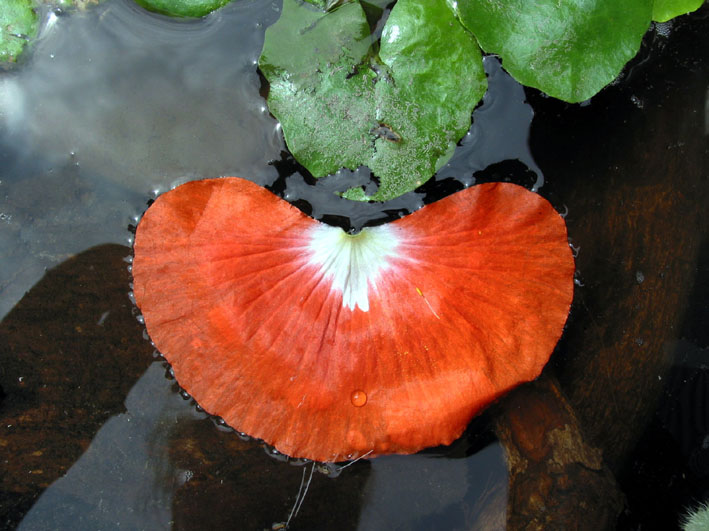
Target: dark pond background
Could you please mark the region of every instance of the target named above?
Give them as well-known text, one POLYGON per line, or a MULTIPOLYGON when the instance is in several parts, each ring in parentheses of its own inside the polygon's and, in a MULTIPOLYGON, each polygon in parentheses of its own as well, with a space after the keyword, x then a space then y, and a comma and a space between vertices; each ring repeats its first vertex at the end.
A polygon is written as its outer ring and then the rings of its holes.
MULTIPOLYGON (((608 526, 623 529, 673 529, 685 508, 709 498, 709 24, 709 8, 649 30, 640 53, 616 82, 586 104, 568 105, 519 86, 502 71, 496 58, 485 59, 491 87, 452 161, 421 189, 386 204, 357 204, 338 199, 333 192, 370 179, 368 170, 344 171, 317 183, 288 156, 277 122, 268 114, 256 65, 266 27, 279 16, 279 1, 239 0, 200 21, 176 21, 147 13, 128 0, 110 0, 83 12, 46 12, 41 38, 17 66, 0 75, 0 529, 266 529, 287 519, 307 465, 291 462, 217 424, 185 398, 148 341, 129 297, 131 230, 151 198, 183 181, 234 174, 268 187, 317 218, 351 229, 392 219, 478 181, 513 181, 538 191, 566 215, 571 243, 578 252, 575 302, 565 334, 545 374, 562 392, 588 444, 599 452, 622 501, 620 517, 608 526)), ((519 477, 508 474, 502 425, 517 430, 545 424, 520 405, 510 417, 513 396, 476 419, 457 443, 411 456, 393 456, 355 463, 333 478, 317 471, 292 529, 501 529, 515 521, 519 477)), ((559 499, 583 489, 569 476, 560 492, 539 489, 548 513, 559 499)), ((583 491, 578 512, 565 514, 566 521, 585 528, 583 491)))

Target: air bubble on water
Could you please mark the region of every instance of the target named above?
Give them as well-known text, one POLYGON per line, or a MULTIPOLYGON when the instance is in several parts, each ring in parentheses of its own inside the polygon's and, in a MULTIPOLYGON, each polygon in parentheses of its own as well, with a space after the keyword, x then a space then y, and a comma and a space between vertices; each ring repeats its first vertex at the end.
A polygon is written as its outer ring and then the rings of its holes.
POLYGON ((132 255, 128 255, 123 258, 123 261, 130 264, 131 263, 133 263, 133 257, 132 255))
POLYGON ((218 430, 222 432, 229 433, 233 433, 234 431, 222 418, 218 417, 215 419, 213 419, 218 430))
POLYGON ((132 274, 133 268, 132 264, 127 266, 127 271, 132 274))
POLYGON ((145 324, 145 321, 143 316, 139 314, 139 315, 136 316, 136 320, 141 324, 145 324))
POLYGON ((179 393, 183 400, 188 400, 191 398, 190 394, 185 391, 186 390, 181 390, 180 393, 179 393))
POLYGON ((264 443, 263 447, 266 454, 280 462, 288 462, 290 458, 287 455, 283 454, 273 447, 269 445, 264 443))
POLYGON ((144 340, 150 340, 149 335, 146 329, 143 329, 142 336, 144 340))
POLYGON ((577 258, 581 248, 581 246, 576 246, 569 242, 569 247, 571 248, 572 252, 572 256, 575 258, 577 258))
POLYGON ((473 185, 475 184, 475 180, 474 176, 471 174, 463 177, 459 179, 462 184, 463 184, 464 188, 468 188, 473 185))
POLYGON ((531 188, 530 191, 536 193, 538 193, 539 189, 543 187, 545 183, 545 179, 543 173, 538 168, 535 170, 533 170, 537 177, 535 182, 531 188))
POLYGON ((128 245, 132 246, 134 242, 134 238, 131 236, 130 236, 126 238, 128 245))
POLYGON ((133 290, 132 292, 131 290, 129 293, 128 291, 128 297, 130 300, 135 306, 136 302, 136 301, 133 290))
POLYGON ((642 271, 638 270, 635 275, 636 281, 638 284, 642 284, 643 283, 645 279, 644 275, 642 271))
POLYGON ((654 24, 656 33, 663 37, 669 37, 672 29, 673 24, 671 20, 664 22, 655 22, 654 24))
POLYGON ((252 439, 250 436, 243 432, 241 432, 237 431, 236 433, 239 438, 243 441, 251 441, 252 439))

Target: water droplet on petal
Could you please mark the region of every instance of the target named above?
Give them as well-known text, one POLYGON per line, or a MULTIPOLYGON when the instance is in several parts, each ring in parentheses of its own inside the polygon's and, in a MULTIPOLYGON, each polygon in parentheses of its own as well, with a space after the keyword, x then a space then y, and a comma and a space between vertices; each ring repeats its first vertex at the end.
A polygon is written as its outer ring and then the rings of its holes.
POLYGON ((367 402, 367 396, 365 392, 361 390, 356 390, 351 393, 351 403, 356 407, 360 407, 364 406, 367 402))

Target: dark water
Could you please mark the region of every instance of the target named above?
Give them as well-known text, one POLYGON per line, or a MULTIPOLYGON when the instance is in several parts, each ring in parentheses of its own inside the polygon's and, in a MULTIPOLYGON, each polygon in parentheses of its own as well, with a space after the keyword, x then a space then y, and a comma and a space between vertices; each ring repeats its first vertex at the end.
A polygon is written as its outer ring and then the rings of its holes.
MULTIPOLYGON (((648 34, 642 52, 617 83, 584 105, 566 105, 515 84, 492 57, 485 61, 491 87, 451 162, 422 188, 386 204, 360 204, 338 199, 333 192, 370 179, 367 169, 343 172, 316 182, 287 155, 277 123, 266 111, 256 64, 266 26, 277 19, 280 2, 239 0, 201 21, 174 21, 146 13, 126 0, 110 0, 83 13, 48 14, 40 41, 17 69, 0 74, 0 454, 0 528, 57 529, 269 528, 288 517, 306 467, 269 457, 261 446, 217 425, 185 399, 148 343, 128 298, 130 230, 150 198, 186 180, 236 174, 268 187, 317 218, 351 229, 391 219, 478 181, 513 181, 539 191, 567 216, 571 241, 578 249, 578 289, 566 333, 549 366, 573 406, 590 444, 600 449, 626 499, 619 529, 671 529, 685 506, 709 498, 709 338, 707 334, 709 253, 709 17, 708 8, 648 34)), ((457 443, 413 456, 393 456, 355 463, 333 480, 317 472, 292 529, 501 529, 508 516, 508 476, 503 447, 493 431, 505 414, 494 409, 475 421, 457 443)))

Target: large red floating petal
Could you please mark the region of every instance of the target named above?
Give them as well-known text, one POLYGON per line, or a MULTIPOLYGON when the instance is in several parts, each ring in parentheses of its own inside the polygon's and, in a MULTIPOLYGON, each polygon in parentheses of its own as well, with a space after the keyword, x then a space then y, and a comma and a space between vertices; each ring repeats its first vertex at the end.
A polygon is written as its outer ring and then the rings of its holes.
POLYGON ((364 454, 411 453, 429 446, 449 443, 459 436, 474 414, 511 388, 537 377, 560 337, 572 301, 574 265, 563 220, 545 199, 516 185, 498 183, 473 186, 392 223, 365 230, 354 236, 316 221, 258 185, 235 177, 189 182, 159 197, 145 214, 137 229, 133 270, 135 297, 152 340, 172 365, 178 382, 205 410, 224 419, 230 426, 265 441, 287 455, 322 461, 350 459, 364 454))

